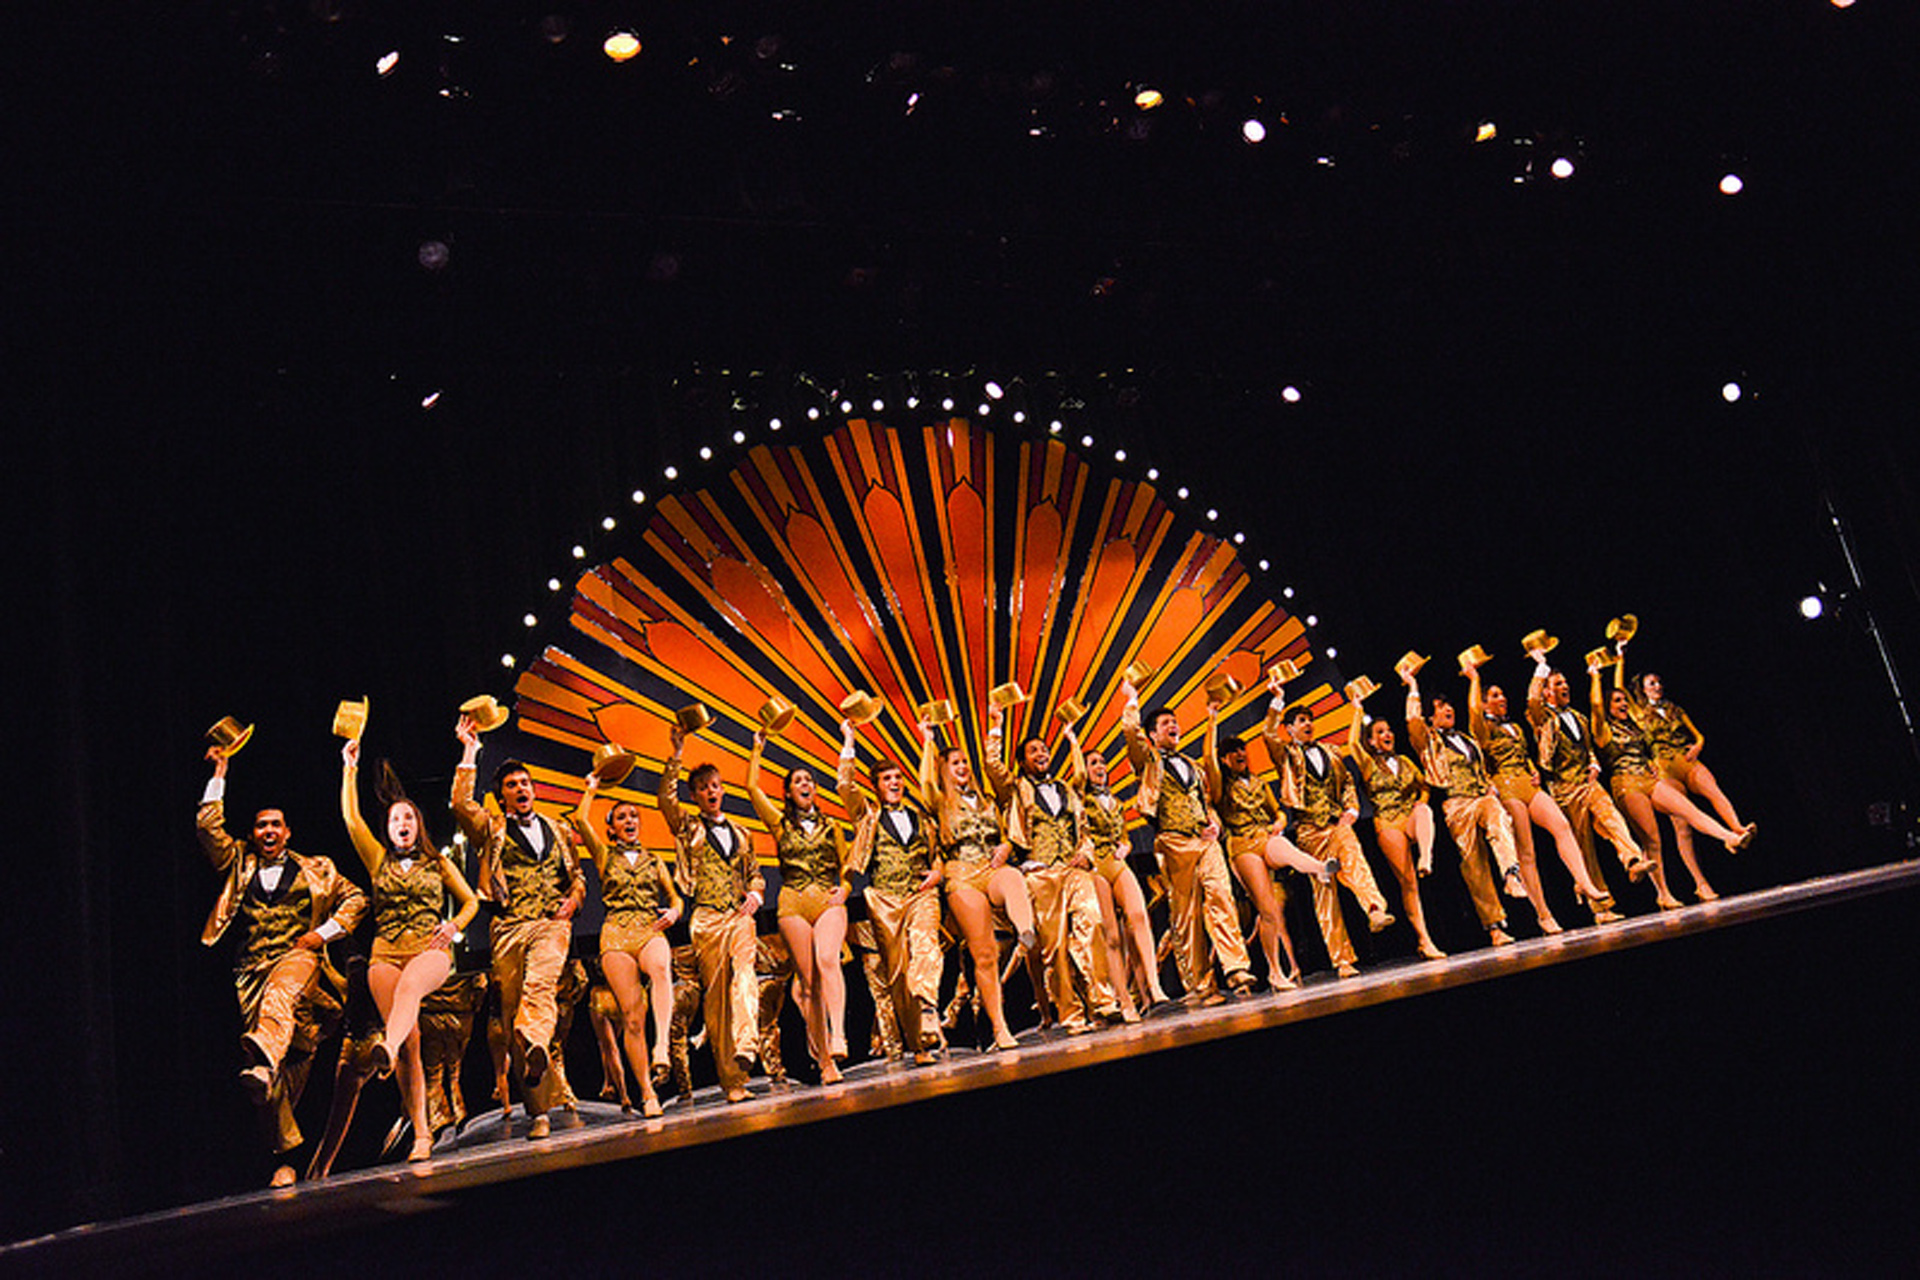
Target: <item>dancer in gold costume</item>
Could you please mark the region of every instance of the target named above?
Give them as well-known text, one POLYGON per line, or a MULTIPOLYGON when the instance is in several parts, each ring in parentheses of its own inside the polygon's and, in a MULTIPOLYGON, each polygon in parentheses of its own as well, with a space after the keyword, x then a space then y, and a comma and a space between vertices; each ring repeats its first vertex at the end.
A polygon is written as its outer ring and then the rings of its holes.
POLYGON ((1594 752, 1592 729, 1585 716, 1571 707, 1570 685, 1563 674, 1550 668, 1541 649, 1530 653, 1536 664, 1528 695, 1528 715, 1535 731, 1540 772, 1554 801, 1566 815, 1578 842, 1590 880, 1604 891, 1605 882, 1594 846, 1594 835, 1604 836, 1613 846, 1631 881, 1638 882, 1657 866, 1642 852, 1615 805, 1599 784, 1600 764, 1594 752))
MULTIPOLYGON (((873 798, 855 781, 856 744, 853 724, 842 721, 843 740, 835 786, 856 826, 848 868, 870 877, 863 897, 900 1042, 919 1064, 929 1063, 941 1042, 937 1004, 943 963, 940 941, 940 887, 945 873, 935 841, 934 822, 900 765, 887 761, 873 767, 873 798)), ((923 742, 922 774, 931 770, 932 741, 929 735, 923 742)), ((876 1003, 876 1018, 886 1016, 876 1003)))
MULTIPOLYGON (((657 1091, 669 1073, 668 1046, 673 999, 672 954, 666 932, 683 914, 683 903, 660 857, 641 843, 642 809, 634 800, 618 800, 606 815, 604 835, 594 829, 590 812, 602 781, 598 773, 589 773, 571 820, 598 872, 605 914, 599 935, 601 968, 618 1008, 622 1040, 628 1064, 640 1085, 643 1115, 658 1116, 662 1110, 657 1091), (649 1052, 646 1030, 650 1006, 654 1040, 649 1052)), ((624 1110, 630 1109, 624 1084, 617 1090, 624 1110)))
POLYGON ((1326 884, 1338 870, 1338 862, 1310 857, 1283 833, 1287 823, 1266 782, 1251 773, 1244 739, 1231 738, 1223 750, 1218 743, 1218 708, 1210 704, 1203 757, 1208 793, 1222 824, 1224 852, 1234 873, 1256 911, 1257 932, 1268 966, 1268 985, 1275 991, 1296 988, 1299 968, 1284 916, 1285 889, 1275 874, 1288 868, 1302 871, 1326 884), (1283 947, 1287 962, 1284 968, 1279 959, 1283 947))
POLYGON ((1213 960, 1217 957, 1228 987, 1237 995, 1249 992, 1254 982, 1219 838, 1222 825, 1206 799, 1206 775, 1179 747, 1180 728, 1176 712, 1159 706, 1143 717, 1133 683, 1123 679, 1120 688, 1124 701, 1121 721, 1130 763, 1139 779, 1138 806, 1155 829, 1154 847, 1167 882, 1170 907, 1170 932, 1187 1001, 1214 1004, 1224 999, 1215 980, 1213 960))
POLYGON ((791 953, 810 1045, 823 1085, 841 1080, 840 1064, 846 1060, 845 1017, 846 988, 840 957, 847 930, 846 904, 851 889, 846 877, 847 843, 840 825, 824 816, 817 804, 817 783, 810 768, 794 767, 786 778, 784 807, 776 808, 759 785, 767 732, 756 730, 745 788, 762 823, 774 838, 782 877, 778 901, 778 927, 791 953))
MULTIPOLYGON (((214 768, 195 817, 198 838, 214 869, 223 875, 222 887, 202 933, 202 944, 213 947, 237 919, 240 938, 234 961, 235 988, 245 1029, 240 1039, 249 1062, 240 1079, 260 1115, 275 1157, 295 1149, 304 1139, 293 1116, 318 1044, 339 1020, 346 986, 326 955, 326 944, 355 928, 367 908, 364 894, 326 858, 301 855, 289 849, 290 829, 281 808, 260 808, 245 841, 225 831, 224 796, 229 763, 227 751, 216 745, 206 753, 214 768)), ((297 1180, 292 1165, 281 1163, 272 1172, 272 1185, 285 1186, 297 1180)))
POLYGON ((479 888, 501 908, 491 925, 493 981, 500 998, 502 1027, 508 1031, 507 1060, 521 1078, 530 1122, 527 1137, 538 1140, 550 1135, 548 1111, 558 1096, 557 1080, 548 1080, 552 1041, 558 1017, 557 990, 570 945, 572 917, 585 900, 585 878, 559 827, 535 811, 532 775, 520 761, 506 761, 496 770, 491 787, 502 812, 491 813, 474 800, 480 730, 471 714, 462 713, 455 727, 464 752, 454 775, 451 798, 456 821, 478 855, 479 888))
MULTIPOLYGON (((1458 731, 1454 705, 1438 694, 1429 698, 1432 726, 1422 714, 1417 675, 1404 669, 1400 674, 1408 690, 1405 713, 1409 745, 1419 754, 1428 784, 1445 792, 1441 811, 1460 856, 1460 871, 1479 919, 1494 946, 1510 945, 1513 939, 1487 864, 1490 850, 1508 895, 1516 899, 1530 898, 1520 867, 1512 819, 1489 777, 1482 752, 1470 738, 1458 731)), ((1559 931, 1542 902, 1533 903, 1544 931, 1559 931)))
POLYGON ((1084 752, 1071 724, 1064 729, 1071 753, 1065 781, 1080 793, 1092 850, 1096 894, 1100 902, 1111 983, 1119 990, 1138 990, 1137 1007, 1164 1004, 1169 1000, 1160 982, 1156 954, 1144 893, 1124 853, 1128 842, 1124 810, 1108 784, 1108 765, 1100 752, 1084 752))
POLYGON ((1352 721, 1345 750, 1373 804, 1376 840, 1399 884, 1404 909, 1415 933, 1418 952, 1427 959, 1443 959, 1446 954, 1435 944, 1428 929, 1419 889, 1419 878, 1431 871, 1434 830, 1427 783, 1422 769, 1410 759, 1396 753, 1392 726, 1383 719, 1366 720, 1363 708, 1364 696, 1351 699, 1352 721))
POLYGON ((1538 868, 1533 829, 1536 825, 1549 834, 1560 858, 1574 879, 1577 897, 1588 904, 1597 924, 1620 919, 1606 890, 1591 877, 1566 815, 1542 788, 1522 728, 1508 719, 1508 703, 1502 687, 1488 684, 1483 692, 1478 663, 1468 663, 1461 668, 1469 683, 1468 714, 1470 731, 1485 757, 1492 784, 1509 813, 1517 847, 1519 869, 1527 895, 1533 903, 1541 930, 1550 935, 1563 931, 1548 905, 1538 868))
MULTIPOLYGON (((1313 858, 1338 862, 1337 880, 1353 893, 1367 914, 1370 930, 1376 934, 1394 922, 1352 828, 1358 816, 1358 794, 1352 777, 1338 756, 1315 741, 1313 714, 1305 706, 1287 707, 1281 678, 1277 670, 1268 676, 1272 695, 1262 732, 1269 753, 1280 773, 1280 801, 1297 816, 1294 831, 1299 845, 1313 858)), ((1338 977, 1357 975, 1357 957, 1350 939, 1335 885, 1315 880, 1313 893, 1317 920, 1338 977)))
POLYGON ((699 962, 707 1035, 726 1101, 739 1103, 748 1099, 747 1077, 755 1062, 759 1038, 754 916, 764 901, 764 883, 746 831, 721 811, 725 788, 716 765, 698 765, 687 778, 695 810, 683 809, 678 794, 685 729, 677 722, 670 727, 671 754, 662 769, 657 796, 659 809, 675 836, 678 852, 674 875, 679 889, 694 902, 690 930, 699 962))
POLYGON ((1734 854, 1751 842, 1752 827, 1736 832, 1704 812, 1658 767, 1651 733, 1636 712, 1627 689, 1621 686, 1621 666, 1615 663, 1615 687, 1603 694, 1600 666, 1589 666, 1590 696, 1595 745, 1608 770, 1610 792, 1656 864, 1655 878, 1659 904, 1665 910, 1681 906, 1669 888, 1657 812, 1672 818, 1676 847, 1695 884, 1695 895, 1702 903, 1719 897, 1704 876, 1693 847, 1692 832, 1696 830, 1720 841, 1734 854))
POLYGON ((1017 771, 1004 757, 1004 714, 997 706, 990 711, 986 774, 992 794, 1007 814, 1007 840, 1030 868, 1024 877, 1034 906, 1048 997, 1063 1029, 1071 1033, 1092 1030, 1094 1018, 1139 1021, 1129 990, 1112 984, 1093 866, 1093 846, 1080 793, 1052 775, 1053 754, 1043 736, 1030 736, 1019 745, 1017 771))
POLYGON ((1658 771, 1682 789, 1705 798, 1728 830, 1751 833, 1755 824, 1743 822, 1708 767, 1699 760, 1705 737, 1683 709, 1665 698, 1663 682, 1658 674, 1648 671, 1629 681, 1624 672, 1625 639, 1617 642, 1616 680, 1628 690, 1634 716, 1649 735, 1658 771))
POLYGON ((383 1075, 397 1070, 401 1097, 414 1132, 409 1161, 425 1160, 431 1156, 433 1130, 428 1115, 426 1084, 417 1025, 421 1000, 448 980, 453 968, 452 944, 478 912, 478 899, 452 858, 433 843, 419 807, 400 793, 389 775, 382 778, 381 797, 386 803, 388 844, 383 845, 368 828, 360 808, 356 782, 360 742, 356 737, 344 743, 340 809, 351 841, 371 877, 375 932, 367 974, 368 987, 386 1022, 384 1036, 371 1050, 374 1067, 383 1075), (443 901, 449 893, 457 906, 453 918, 442 919, 443 901))

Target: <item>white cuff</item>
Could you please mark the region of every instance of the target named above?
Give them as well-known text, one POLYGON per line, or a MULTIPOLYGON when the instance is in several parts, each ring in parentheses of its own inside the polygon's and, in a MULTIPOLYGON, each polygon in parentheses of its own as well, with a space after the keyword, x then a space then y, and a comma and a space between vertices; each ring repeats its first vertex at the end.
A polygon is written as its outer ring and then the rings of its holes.
POLYGON ((316 931, 324 941, 329 942, 343 935, 345 931, 336 920, 330 919, 321 924, 316 931))
POLYGON ((857 758, 855 748, 851 747, 844 747, 839 754, 838 759, 843 762, 852 762, 857 758))
POLYGON ((1276 714, 1283 713, 1286 706, 1286 702, 1283 695, 1276 694, 1270 701, 1269 706, 1269 712, 1276 714))
POLYGON ((1545 657, 1536 659, 1536 665, 1534 674, 1536 678, 1544 679, 1551 674, 1552 669, 1545 657))
POLYGON ((216 776, 209 779, 200 803, 202 805, 224 800, 225 777, 216 776))

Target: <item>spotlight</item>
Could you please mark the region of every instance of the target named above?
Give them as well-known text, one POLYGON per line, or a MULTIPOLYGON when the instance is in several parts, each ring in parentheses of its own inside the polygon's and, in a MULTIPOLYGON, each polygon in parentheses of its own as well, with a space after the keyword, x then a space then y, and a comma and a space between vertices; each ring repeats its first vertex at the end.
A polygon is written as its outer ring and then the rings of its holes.
POLYGON ((781 418, 774 417, 769 420, 769 427, 770 431, 779 431, 782 426, 781 418))
POLYGON ((376 74, 382 78, 389 76, 397 67, 400 60, 400 53, 396 49, 383 55, 376 61, 376 74))
POLYGON ((1824 599, 1816 593, 1803 597, 1799 603, 1799 611, 1803 619, 1810 621, 1816 620, 1823 616, 1825 610, 1824 599))
POLYGON ((845 413, 853 413, 853 401, 849 400, 842 400, 840 403, 840 412, 845 413))
POLYGON ((989 380, 984 387, 985 394, 992 400, 998 400, 1004 397, 1005 391, 998 382, 989 380))
POLYGON ((421 243, 417 252, 417 261, 421 268, 428 271, 439 271, 446 267, 450 259, 450 248, 445 242, 438 240, 428 240, 421 243))
POLYGON ((1554 159, 1550 167, 1550 172, 1555 179, 1565 180, 1574 175, 1575 167, 1571 159, 1564 157, 1554 159))
POLYGON ((735 444, 744 444, 746 440, 746 436, 745 431, 737 430, 733 434, 732 439, 735 444))
POLYGON ((810 406, 807 410, 807 418, 811 421, 817 421, 821 415, 818 406, 810 406))
POLYGON ((1326 656, 1329 658, 1337 658, 1337 648, 1330 646, 1326 650, 1326 656))
POLYGON ((1206 518, 1210 523, 1218 520, 1219 516, 1217 509, 1209 509, 1206 514, 1206 518))
POLYGON ((1091 448, 1093 444, 1093 438, 1089 435, 1082 435, 1080 443, 1083 448, 1091 448))
POLYGON ((905 402, 905 407, 909 410, 917 409, 920 399, 916 396, 908 396, 905 402))
POLYGON ((1114 456, 1115 462, 1125 463, 1127 456, 1125 449, 1116 449, 1114 456))
POLYGON ((1293 588, 1289 586, 1284 588, 1282 593, 1284 599, 1292 599, 1295 593, 1293 588))
POLYGON ((1233 542, 1237 545, 1243 545, 1245 540, 1245 536, 1244 532, 1236 532, 1233 536, 1233 542))
POLYGON ((1177 499, 1184 501, 1189 497, 1189 490, 1185 487, 1180 487, 1177 491, 1177 499))
POLYGON ((1050 434, 1058 435, 1063 431, 1063 423, 1056 419, 1049 422, 1049 430, 1050 434))
POLYGON ((1151 482, 1157 482, 1159 478, 1159 473, 1157 468, 1149 468, 1146 474, 1147 479, 1151 482))
POLYGON ((1270 567, 1270 561, 1263 559, 1258 562, 1258 568, 1263 572, 1269 571, 1270 567))
POLYGON ((1025 411, 1017 410, 1012 414, 1012 419, 1017 425, 1025 422, 1026 418, 1025 411))
POLYGON ((877 413, 884 412, 885 405, 883 400, 876 398, 871 403, 872 411, 877 413))
POLYGON ((538 621, 537 616, 532 613, 526 613, 523 618, 523 623, 526 627, 531 628, 536 626, 538 621))
POLYGON ((1484 143, 1494 140, 1498 135, 1497 125, 1491 121, 1482 121, 1477 126, 1474 139, 1476 143, 1484 143))
POLYGON ((1305 620, 1306 626, 1310 628, 1317 627, 1318 623, 1317 615, 1309 614, 1305 620))
POLYGON ((699 452, 699 457, 704 461, 712 460, 713 452, 710 446, 702 446, 699 452))
POLYGON ((429 410, 435 407, 439 401, 442 393, 437 389, 424 396, 421 402, 421 408, 424 410, 429 410))
POLYGON ((571 549, 571 554, 574 559, 579 560, 584 559, 586 554, 585 548, 579 544, 575 544, 571 549))
POLYGON ((1265 140, 1267 136, 1267 128, 1259 119, 1250 118, 1242 123, 1241 133, 1244 140, 1250 144, 1257 144, 1265 140))
POLYGON ((1718 189, 1723 195, 1732 196, 1739 194, 1744 188, 1744 182, 1737 174, 1728 173, 1721 178, 1718 189))
POLYGON ((983 402, 978 405, 977 411, 979 416, 989 416, 991 412, 991 406, 988 402, 983 402))
POLYGON ((633 503, 637 505, 643 503, 646 495, 643 490, 635 489, 630 496, 633 503))
POLYGON ((1738 382, 1728 381, 1721 389, 1721 394, 1724 400, 1729 403, 1734 403, 1740 400, 1744 394, 1742 386, 1738 382))
POLYGON ((632 32, 618 30, 608 34, 603 43, 603 51, 608 58, 618 63, 623 63, 635 57, 641 50, 641 43, 632 32))
POLYGON ((678 477, 677 467, 671 466, 667 466, 663 472, 664 478, 669 481, 675 481, 678 477))
POLYGON ((510 669, 515 666, 515 657, 510 653, 504 653, 501 657, 500 662, 503 667, 510 669))
POLYGON ((941 406, 943 411, 951 412, 955 408, 955 403, 950 397, 942 399, 941 406))
POLYGON ((1158 90, 1151 87, 1143 87, 1135 94, 1134 101, 1136 107, 1143 111, 1149 111, 1161 106, 1164 101, 1164 95, 1158 90))
POLYGON ((563 585, 560 579, 556 578, 549 578, 547 585, 550 592, 557 592, 561 590, 563 585))
POLYGON ((604 531, 612 532, 616 526, 616 521, 612 516, 606 516, 601 522, 601 526, 604 531))
POLYGON ((1302 394, 1298 387, 1293 385, 1286 385, 1281 392, 1281 396, 1284 402, 1291 404, 1299 403, 1302 398, 1302 394))

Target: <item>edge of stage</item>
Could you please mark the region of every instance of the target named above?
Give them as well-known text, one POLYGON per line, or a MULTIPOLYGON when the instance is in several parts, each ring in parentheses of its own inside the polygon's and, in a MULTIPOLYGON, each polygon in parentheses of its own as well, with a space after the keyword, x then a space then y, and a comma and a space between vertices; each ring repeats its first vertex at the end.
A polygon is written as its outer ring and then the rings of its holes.
MULTIPOLYGON (((1256 996, 1202 1009, 1174 1008, 1134 1025, 1078 1036, 1029 1033, 1019 1049, 994 1054, 958 1050, 931 1068, 873 1062, 852 1068, 840 1086, 774 1088, 758 1079, 749 1103, 725 1107, 710 1089, 652 1121, 625 1116, 606 1104, 583 1103, 578 1118, 557 1112, 555 1134, 543 1143, 520 1139, 526 1120, 520 1113, 511 1138, 501 1139, 497 1113, 481 1113, 460 1135, 444 1139, 434 1159, 421 1165, 388 1164, 278 1191, 260 1191, 121 1220, 87 1225, 0 1248, 0 1267, 70 1272, 77 1268, 171 1266, 187 1259, 232 1261, 275 1242, 324 1238, 328 1247, 315 1253, 337 1268, 343 1241, 390 1237, 398 1222, 442 1222, 440 1215, 418 1218, 423 1212, 468 1206, 472 1214, 496 1214, 501 1197, 512 1187, 523 1203, 537 1191, 541 1206, 579 1202, 583 1173, 605 1186, 610 1162, 628 1162, 639 1205, 660 1186, 697 1188, 694 1199, 726 1203, 730 1191, 703 1183, 748 1171, 752 1197, 779 1197, 755 1172, 769 1152, 762 1146, 742 1145, 700 1156, 695 1152, 733 1138, 798 1130, 802 1146, 788 1153, 800 1159, 831 1161, 834 1179, 848 1180, 846 1161, 871 1160, 867 1176, 887 1187, 886 1165, 895 1134, 936 1133, 946 1120, 877 1122, 873 1115, 911 1103, 960 1098, 1012 1082, 1034 1082, 1079 1068, 1133 1062, 1138 1079, 1129 1083, 1097 1072, 1065 1095, 1093 1102, 1098 1112, 1117 1100, 1155 1118, 1131 1143, 1116 1116, 1115 1133, 1090 1144, 1091 1153, 1113 1152, 1084 1163, 1063 1152, 1022 1157, 1001 1151, 992 1130, 980 1131, 981 1158, 997 1168, 1005 1155, 1007 1175, 1016 1186, 1026 1180, 1022 1164, 1038 1179, 1083 1179, 1085 1194, 1097 1202, 1105 1179, 1116 1178, 1116 1205, 1142 1193, 1125 1169, 1129 1151, 1148 1164, 1142 1172, 1164 1180, 1170 1152, 1194 1141, 1234 1143, 1233 1105, 1213 1095, 1238 1092, 1264 1112, 1292 1113, 1274 1136, 1328 1122, 1304 1119, 1305 1112, 1337 1113, 1355 1102, 1343 1094, 1343 1083, 1371 1090, 1363 1076, 1348 1069, 1324 1085, 1289 1077, 1293 1049, 1305 1049, 1297 1064, 1305 1071, 1336 1042, 1322 1035, 1311 1046, 1248 1035, 1432 994, 1481 987, 1492 979, 1562 969, 1554 1001, 1587 1007, 1594 1017, 1572 1024, 1621 1022, 1649 985, 1621 978, 1630 989, 1597 1001, 1574 976, 1594 966, 1565 967, 1566 962, 1641 951, 1653 944, 1718 933, 1732 926, 1807 915, 1815 932, 1837 927, 1838 907, 1866 902, 1871 910, 1901 901, 1892 894, 1920 885, 1920 859, 1801 882, 1678 910, 1457 955, 1447 960, 1388 962, 1345 981, 1317 973, 1300 990, 1256 996), (536 1181, 544 1175, 558 1175, 555 1201, 536 1181), (1163 1115, 1170 1099, 1177 1118, 1186 1100, 1186 1122, 1163 1115), (1191 1077, 1196 1094, 1184 1095, 1179 1082, 1191 1077), (665 1159, 665 1179, 646 1176, 665 1159), (1280 1047, 1282 1062, 1261 1061, 1280 1047), (1160 1051, 1186 1047, 1183 1056, 1160 1051)), ((1444 1070, 1446 1053, 1468 1053, 1466 1109, 1487 1108, 1488 1122, 1507 1133, 1539 1083, 1503 1090, 1501 1052, 1509 1046, 1434 1043, 1436 1034, 1402 1027, 1407 1071, 1444 1070)), ((1326 1155, 1294 1147, 1275 1151, 1270 1173, 1228 1166, 1186 1171, 1200 1180, 1272 1179, 1279 1202, 1297 1204, 1302 1193, 1328 1194, 1313 1172, 1326 1155)), ((934 1157, 967 1168, 966 1133, 981 1118, 1056 1109, 1064 1090, 1038 1084, 1013 1094, 995 1094, 991 1109, 970 1105, 959 1137, 929 1138, 936 1150, 958 1143, 961 1149, 934 1157)), ((1434 1151, 1430 1168, 1387 1171, 1396 1185, 1427 1183, 1450 1172, 1525 1175, 1499 1155, 1503 1137, 1484 1150, 1466 1153, 1434 1151)), ((1690 980, 1711 985, 1718 965, 1726 965, 1729 978, 1750 949, 1717 944, 1695 946, 1686 970, 1660 965, 1659 984, 1690 980)), ((1526 1017, 1510 1005, 1487 1007, 1491 1019, 1477 1033, 1472 1015, 1455 1020, 1441 1010, 1438 1035, 1443 1042, 1454 1027, 1470 1042, 1498 1032, 1510 1015, 1526 1017)), ((1556 1110, 1561 1104, 1615 1111, 1591 1080, 1578 1080, 1572 1091, 1588 1101, 1576 1103, 1547 1087, 1539 1103, 1556 1110)), ((1348 1128, 1363 1148, 1398 1145, 1373 1133, 1379 1119, 1358 1119, 1348 1128)), ((1632 1072, 1634 1059, 1648 1044, 1615 1045, 1621 1059, 1615 1067, 1600 1061, 1595 1070, 1632 1072)), ((1682 1083, 1718 1108, 1713 1079, 1682 1083)), ((1838 978, 1846 969, 1818 963, 1830 957, 1802 956, 1800 962, 1838 978)), ((1818 1000, 1813 988, 1797 1010, 1783 1003, 1779 1013, 1792 1020, 1818 1000)), ((1567 1207, 1573 1219, 1560 1225, 1577 1237, 1579 1192, 1567 1207)), ((446 1233, 427 1232, 441 1250, 461 1251, 446 1233)), ((1420 1266, 1421 1271, 1467 1265, 1466 1258, 1420 1266)), ((1490 1212, 1501 1196, 1516 1193, 1488 1187, 1490 1212)), ((1323 1256, 1330 1265, 1345 1255, 1329 1244, 1323 1256)), ((1378 1205, 1383 1225, 1396 1215, 1390 1206, 1378 1205)), ((1856 1079, 1831 1081, 1833 1088, 1852 1089, 1856 1079)), ((1382 1030, 1373 1025, 1359 1040, 1371 1042, 1382 1030)), ((635 1241, 646 1239, 651 1228, 636 1224, 635 1241)), ((1580 1135, 1585 1122, 1574 1119, 1568 1134, 1580 1135)), ((1882 936, 1874 945, 1886 950, 1898 944, 1882 936)), ((1547 1035, 1562 1035, 1553 1023, 1540 1023, 1547 1035)), ((1880 969, 1902 991, 1899 974, 1880 969)), ((910 1160, 898 1172, 910 1178, 915 1167, 910 1160)), ((1910 1186, 1915 1178, 1911 1161, 1903 1176, 1910 1186)), ((1430 1001, 1405 1006, 1409 1017, 1430 1001)), ((1342 1019, 1340 1033, 1361 1024, 1342 1019)), ((1659 1151, 1647 1150, 1646 1160, 1664 1159, 1659 1151)), ((1211 1203, 1232 1203, 1229 1195, 1212 1197, 1211 1203)), ((1903 1131, 1897 1114, 1889 1134, 1903 1131)), ((1536 1188, 1515 1202, 1544 1194, 1536 1188)), ((1408 1261, 1422 1256, 1411 1243, 1408 1261)))

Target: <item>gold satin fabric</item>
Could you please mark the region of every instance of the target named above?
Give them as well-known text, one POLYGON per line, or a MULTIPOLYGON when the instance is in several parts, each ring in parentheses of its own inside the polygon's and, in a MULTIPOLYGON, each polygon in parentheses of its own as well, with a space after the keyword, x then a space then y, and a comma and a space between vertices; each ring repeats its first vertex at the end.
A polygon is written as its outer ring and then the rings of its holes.
MULTIPOLYGON (((501 996, 502 1022, 510 1031, 510 1052, 518 1057, 522 1038, 527 1045, 552 1045, 558 1020, 558 990, 571 939, 570 921, 546 919, 510 921, 500 917, 492 925, 492 966, 494 980, 501 996)), ((527 1107, 530 1115, 543 1115, 557 1094, 558 1074, 549 1070, 536 1088, 528 1090, 527 1107)))
POLYGON ((1471 798, 1447 798, 1441 806, 1445 823, 1460 854, 1460 869, 1482 927, 1490 928, 1507 918, 1495 881, 1488 867, 1489 848, 1501 878, 1519 863, 1511 817, 1498 796, 1490 792, 1471 798))
POLYGON ((943 963, 940 936, 940 890, 936 887, 905 894, 886 893, 869 887, 864 896, 885 986, 900 1035, 900 1045, 908 1052, 915 1052, 922 1042, 921 1005, 937 1006, 943 963))
POLYGON ((1162 832, 1155 841, 1169 888, 1170 923, 1181 980, 1188 994, 1206 994, 1217 989, 1212 964, 1216 956, 1229 981, 1251 969, 1233 898, 1230 876, 1220 846, 1214 841, 1162 832))
POLYGON ((757 1052, 759 988, 755 972, 756 935, 752 918, 703 906, 695 909, 690 928, 705 996, 704 1012, 709 1043, 723 1089, 745 1087, 747 1073, 737 1064, 737 1054, 757 1052))
MULTIPOLYGON (((1333 857, 1339 864, 1335 879, 1353 892, 1370 916, 1386 909, 1386 904, 1351 826, 1336 824, 1324 827, 1299 827, 1295 842, 1311 856, 1322 861, 1333 857)), ((1357 959, 1342 913, 1336 884, 1324 883, 1315 878, 1311 881, 1316 916, 1330 957, 1336 966, 1355 964, 1357 959)))
POLYGON ((1115 1012, 1117 1005, 1107 973, 1105 942, 1093 872, 1061 864, 1028 873, 1026 879, 1032 901, 1045 965, 1048 990, 1061 1023, 1069 1028, 1085 1024, 1091 1017, 1115 1012))

